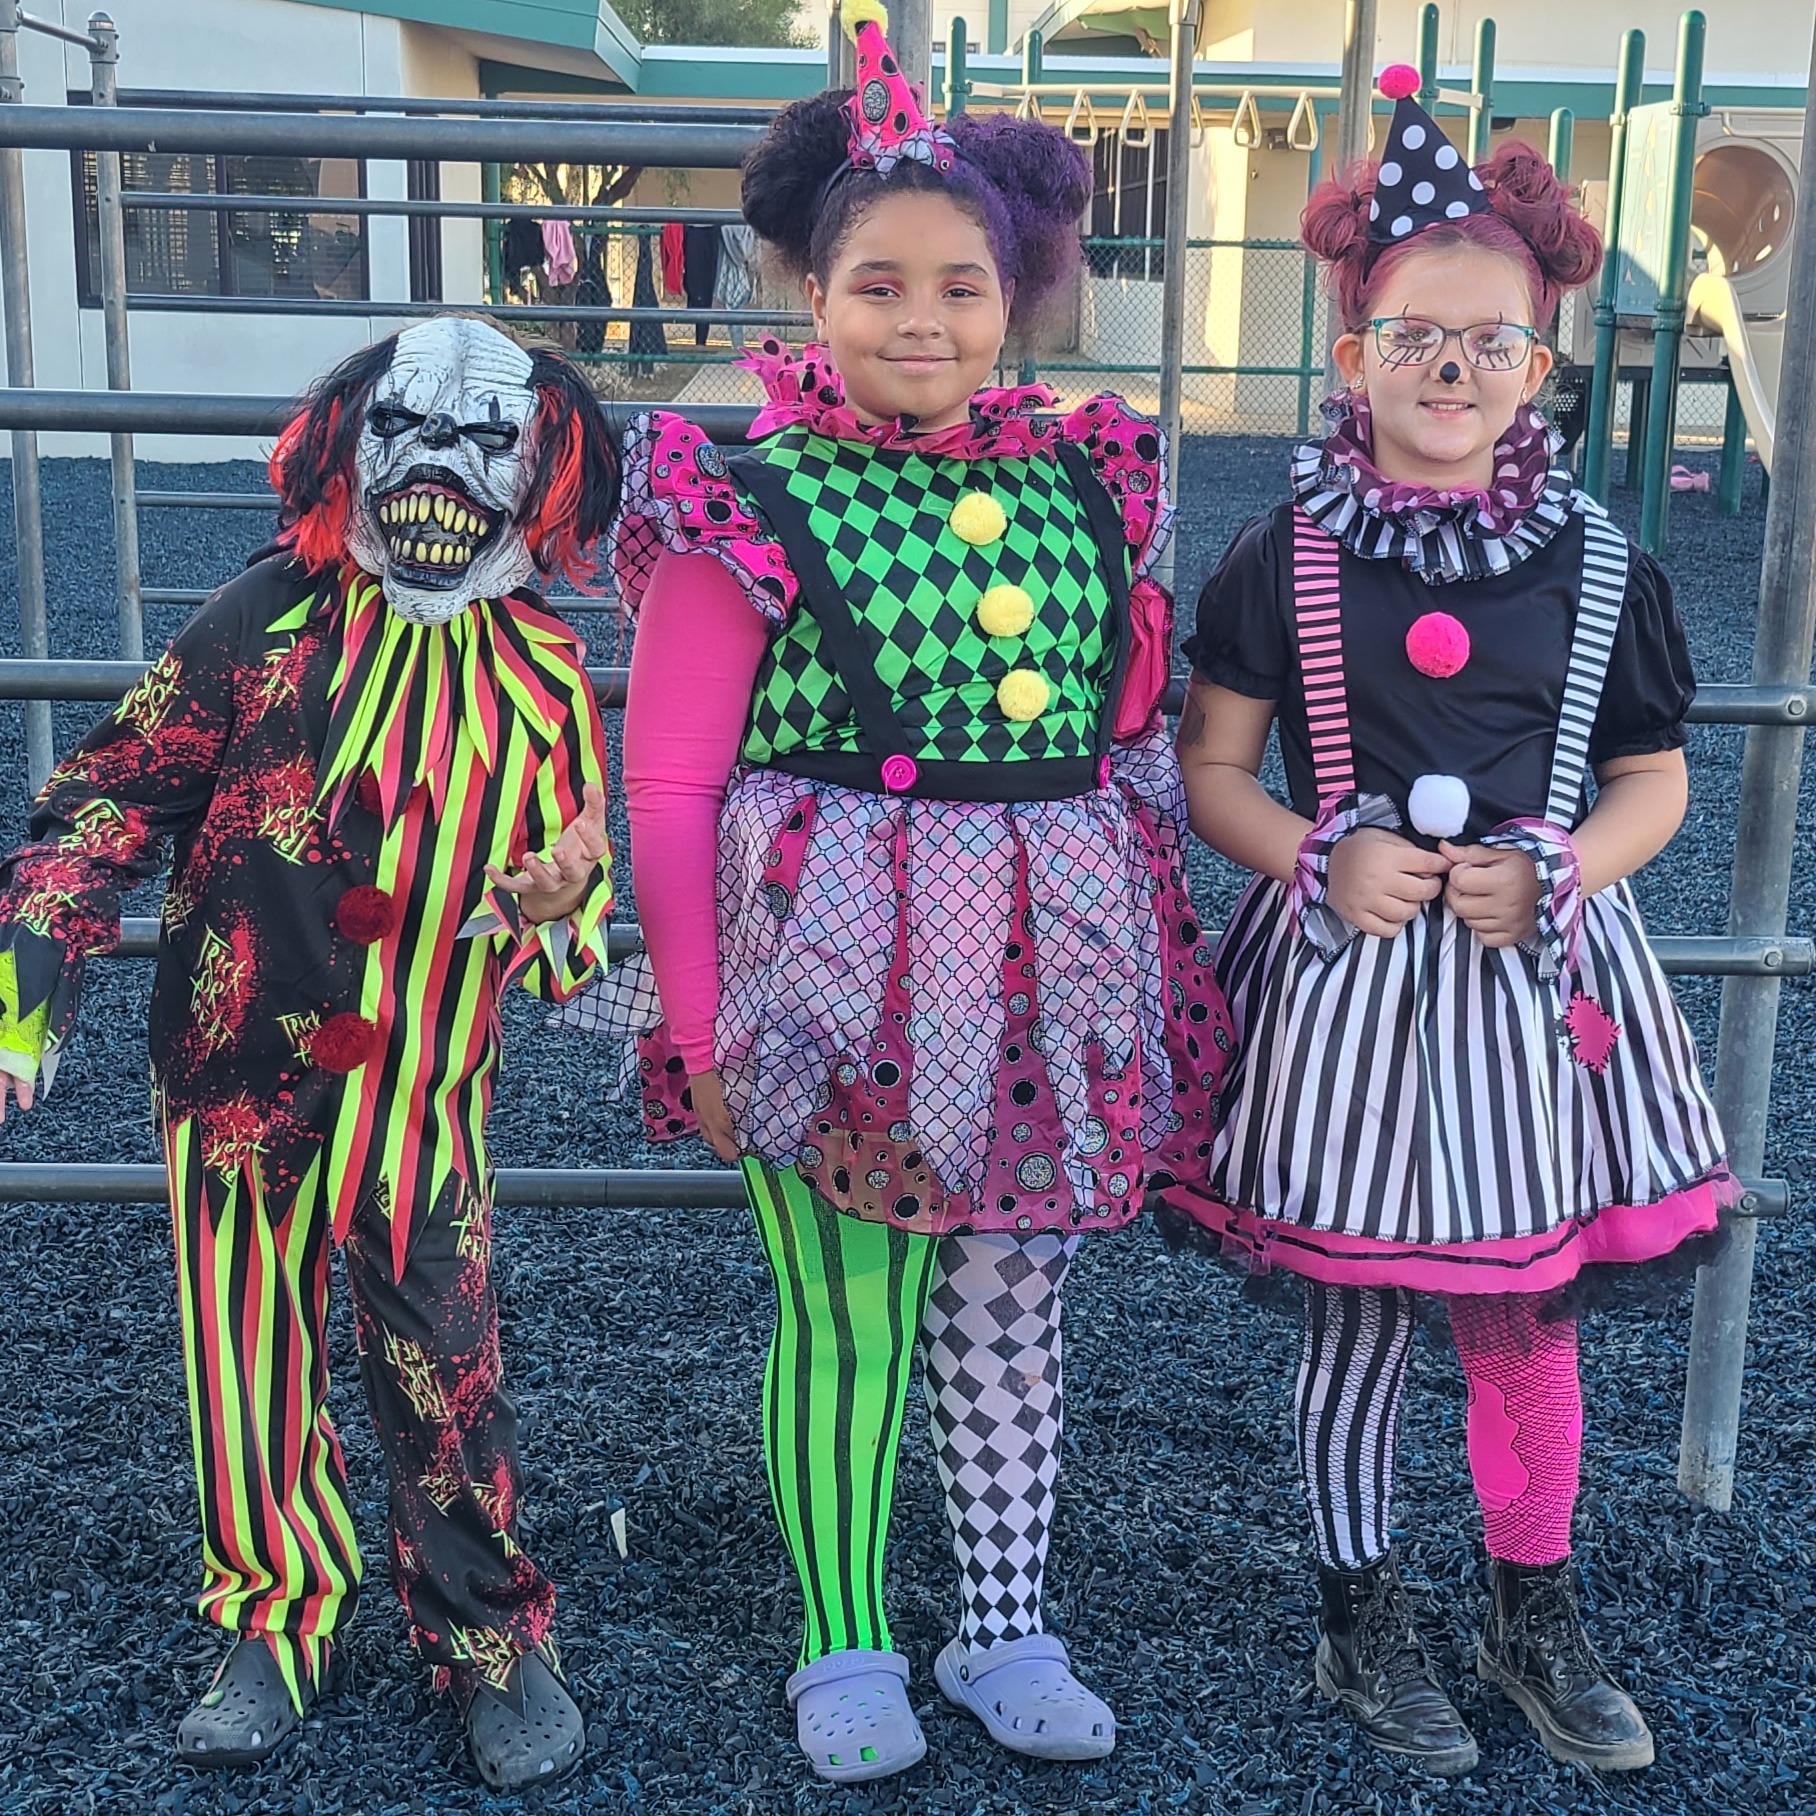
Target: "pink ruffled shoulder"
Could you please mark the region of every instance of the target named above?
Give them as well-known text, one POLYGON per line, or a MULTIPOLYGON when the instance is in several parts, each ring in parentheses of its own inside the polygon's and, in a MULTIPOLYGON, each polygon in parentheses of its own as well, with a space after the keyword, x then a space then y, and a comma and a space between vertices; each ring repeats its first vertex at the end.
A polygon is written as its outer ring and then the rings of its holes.
POLYGON ((781 544, 739 494, 729 475, 724 455, 702 431, 676 414, 659 411, 635 418, 626 431, 623 452, 623 499, 613 533, 612 566, 628 612, 636 614, 661 553, 708 554, 720 560, 764 619, 777 626, 786 621, 794 605, 799 587, 781 544))
POLYGON ((1128 543, 1133 553, 1133 579, 1145 579, 1170 539, 1173 521, 1165 440, 1159 424, 1133 410, 1122 398, 1106 392, 1087 399, 1062 420, 1061 436, 1083 448, 1121 513, 1128 543))

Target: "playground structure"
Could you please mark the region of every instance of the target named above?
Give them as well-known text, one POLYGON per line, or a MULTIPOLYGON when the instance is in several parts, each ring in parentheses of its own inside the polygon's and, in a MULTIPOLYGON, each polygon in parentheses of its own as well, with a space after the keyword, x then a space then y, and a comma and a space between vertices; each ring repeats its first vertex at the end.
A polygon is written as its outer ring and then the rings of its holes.
MULTIPOLYGON (((733 169, 754 137, 753 124, 631 102, 541 118, 513 104, 454 101, 405 109, 367 97, 341 98, 321 113, 254 105, 207 111, 117 105, 114 29, 98 14, 85 35, 25 17, 14 0, 0 0, 0 275, 4 280, 7 388, 0 391, 0 428, 10 431, 22 657, 0 660, 0 699, 25 703, 29 781, 35 789, 51 766, 49 700, 113 700, 144 668, 136 513, 146 504, 268 510, 270 500, 250 494, 140 494, 135 486, 134 432, 272 436, 292 407, 285 397, 132 392, 127 345, 132 312, 145 307, 225 315, 221 298, 143 299, 127 291, 120 154, 150 150, 485 163, 540 159, 692 169, 733 169), (25 150, 96 153, 100 281, 109 360, 106 392, 34 388, 23 157, 25 150), (41 431, 99 432, 112 436, 120 661, 54 661, 48 647, 37 438, 41 431), (45 30, 86 47, 95 66, 93 106, 25 106, 16 48, 20 29, 45 30)), ((1767 367, 1752 319, 1781 260, 1787 288, 1774 404, 1780 418, 1752 678, 1703 688, 1692 715, 1700 721, 1748 727, 1728 932, 1657 942, 1667 971, 1725 979, 1715 1095, 1747 1188, 1734 1245, 1699 1280, 1679 1479, 1687 1495, 1722 1510, 1730 1506, 1756 1218, 1786 1208, 1784 1182, 1762 1179, 1779 981, 1816 971, 1816 947, 1785 933, 1804 727, 1816 709, 1809 673, 1816 614, 1816 552, 1806 528, 1816 510, 1816 443, 1802 429, 1816 418, 1816 252, 1787 235, 1721 238, 1713 202, 1703 219, 1740 312, 1737 346, 1749 350, 1762 395, 1767 367)), ((1670 143, 1673 202, 1664 219, 1647 458, 1670 453, 1679 357, 1688 303, 1689 186, 1700 102, 1701 14, 1687 15, 1670 143)), ((503 1174, 499 1202, 726 1207, 740 1201, 734 1173, 538 1170, 503 1174)), ((0 1202, 144 1202, 163 1196, 159 1168, 0 1163, 0 1202)), ((1421 14, 1420 63, 1425 103, 1469 112, 1469 156, 1483 156, 1492 124, 1493 25, 1483 21, 1471 91, 1451 94, 1437 86, 1435 4, 1421 14)), ((774 317, 749 310, 495 309, 504 320, 600 319, 756 326, 774 317)), ((240 313, 429 315, 443 306, 273 299, 232 299, 240 313)), ((470 219, 542 212, 488 204, 361 198, 361 212, 470 219)), ((1638 106, 1641 45, 1628 34, 1614 176, 1624 180, 1627 119, 1638 106)), ((1615 372, 1620 322, 1612 274, 1597 313, 1597 372, 1615 372)), ((716 438, 735 439, 749 426, 748 410, 687 405, 684 412, 716 438)), ((1757 229, 1739 163, 1723 191, 1718 161, 1709 188, 1757 229)), ((1588 457, 1593 462, 1611 427, 1611 379, 1597 386, 1588 457)), ((1171 117, 1188 119, 1193 105, 1189 57, 1176 56, 1171 117)), ((1791 220, 1816 197, 1816 172, 1792 161, 1791 220)), ((136 959, 154 950, 155 928, 131 923, 113 957, 136 959)), ((296 212, 295 196, 234 195, 235 212, 296 212)), ((1163 372, 1179 368, 1177 286, 1159 348, 1163 372)), ((1164 242, 1183 243, 1184 186, 1168 188, 1164 242)), ((623 705, 624 672, 595 670, 602 705, 623 705)), ((1553 119, 1553 161, 1569 166, 1569 117, 1553 119)), ((1325 96, 1306 91, 1305 107, 1314 132, 1325 96)), ((1237 115, 1260 123, 1262 97, 1252 94, 1237 115)), ((188 603, 190 589, 165 589, 157 603, 188 603)), ((633 950, 638 930, 623 928, 613 947, 633 950)))
MULTIPOLYGON (((1601 196, 1610 254, 1593 314, 1596 345, 1584 477, 1591 492, 1606 497, 1616 386, 1632 387, 1626 479, 1642 486, 1642 544, 1655 554, 1664 550, 1679 385, 1712 380, 1728 388, 1718 498, 1725 513, 1738 510, 1748 435, 1768 476, 1774 469, 1779 389, 1798 224, 1798 190, 1806 116, 1800 109, 1708 107, 1702 98, 1703 14, 1684 14, 1672 100, 1641 104, 1644 35, 1630 31, 1623 42, 1609 177, 1601 196)), ((1586 310, 1578 309, 1579 343, 1586 310)))

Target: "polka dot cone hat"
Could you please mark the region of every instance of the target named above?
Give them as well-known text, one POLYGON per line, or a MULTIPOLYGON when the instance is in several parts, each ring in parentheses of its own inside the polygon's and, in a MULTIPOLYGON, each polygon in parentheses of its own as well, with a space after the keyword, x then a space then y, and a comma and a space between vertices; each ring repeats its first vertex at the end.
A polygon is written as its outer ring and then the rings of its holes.
POLYGON ((1396 102, 1369 209, 1368 238, 1373 253, 1400 243, 1426 227, 1492 210, 1479 179, 1416 98, 1420 82, 1418 71, 1408 65, 1392 65, 1381 74, 1380 92, 1396 102))

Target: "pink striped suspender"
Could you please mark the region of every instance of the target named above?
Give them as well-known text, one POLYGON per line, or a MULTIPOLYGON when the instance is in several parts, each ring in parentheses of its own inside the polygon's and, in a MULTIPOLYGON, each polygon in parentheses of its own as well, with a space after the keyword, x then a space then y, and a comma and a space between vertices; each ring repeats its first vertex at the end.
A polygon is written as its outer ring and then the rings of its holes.
POLYGON ((1316 526, 1301 509, 1293 512, 1293 551, 1292 574, 1296 627, 1316 785, 1321 803, 1351 794, 1356 787, 1343 659, 1339 573, 1340 545, 1334 537, 1316 526))

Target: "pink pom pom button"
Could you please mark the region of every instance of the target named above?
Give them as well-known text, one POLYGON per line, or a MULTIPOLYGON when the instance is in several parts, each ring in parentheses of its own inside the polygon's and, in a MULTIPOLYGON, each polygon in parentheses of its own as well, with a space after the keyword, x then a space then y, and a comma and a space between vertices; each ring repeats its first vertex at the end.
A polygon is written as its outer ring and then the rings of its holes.
POLYGON ((886 790, 894 794, 905 793, 912 789, 918 779, 918 766, 914 759, 904 754, 893 754, 885 759, 881 766, 881 779, 886 790))
POLYGON ((1434 678, 1448 678, 1460 672, 1469 660, 1471 645, 1467 628, 1456 618, 1444 612, 1432 612, 1419 617, 1407 632, 1406 649, 1409 660, 1418 671, 1434 678))
POLYGON ((1386 98, 1397 100, 1417 95, 1421 86, 1420 71, 1412 65, 1401 63, 1387 66, 1382 72, 1378 81, 1379 90, 1386 98))

